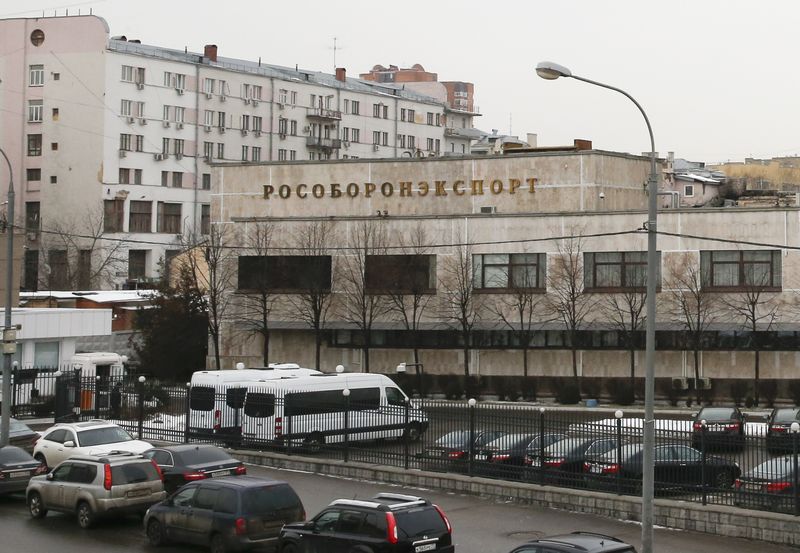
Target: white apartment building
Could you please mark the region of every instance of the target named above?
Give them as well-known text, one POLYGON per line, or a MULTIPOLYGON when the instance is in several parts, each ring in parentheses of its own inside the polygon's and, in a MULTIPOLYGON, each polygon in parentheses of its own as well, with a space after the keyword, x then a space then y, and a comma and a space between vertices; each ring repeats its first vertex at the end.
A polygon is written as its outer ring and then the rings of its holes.
POLYGON ((0 20, 0 146, 11 162, 16 192, 16 224, 26 230, 23 290, 139 287, 157 278, 163 262, 175 255, 188 238, 209 232, 212 180, 210 163, 412 157, 469 154, 472 134, 451 129, 471 129, 473 113, 397 85, 347 78, 343 68, 334 75, 219 57, 215 45, 207 45, 202 54, 141 44, 123 37, 110 37, 107 23, 97 15, 0 20))

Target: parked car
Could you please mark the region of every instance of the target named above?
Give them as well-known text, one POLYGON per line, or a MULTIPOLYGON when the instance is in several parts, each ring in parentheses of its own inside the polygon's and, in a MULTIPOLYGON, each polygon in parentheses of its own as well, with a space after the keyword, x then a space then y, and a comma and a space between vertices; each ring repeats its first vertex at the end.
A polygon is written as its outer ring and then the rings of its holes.
MULTIPOLYGON (((510 478, 522 478, 527 453, 538 449, 542 436, 535 434, 508 434, 486 444, 475 456, 476 466, 476 471, 482 474, 510 478)), ((546 446, 560 439, 567 438, 562 434, 545 434, 543 442, 546 446)))
POLYGON ((32 429, 22 422, 14 418, 10 418, 9 439, 9 445, 13 445, 21 448, 32 454, 36 441, 40 438, 40 434, 32 429))
POLYGON ((793 437, 790 432, 791 423, 796 422, 800 423, 800 408, 796 407, 787 407, 785 408, 774 408, 770 414, 767 423, 767 427, 766 446, 769 453, 782 453, 791 452, 793 447, 792 442, 793 437))
POLYGON ((83 528, 90 528, 98 517, 117 516, 137 513, 142 514, 152 505, 164 499, 165 495, 160 473, 155 463, 137 454, 121 452, 98 456, 83 455, 73 457, 60 464, 48 474, 31 478, 26 491, 27 502, 30 514, 35 519, 43 518, 49 510, 76 514, 79 525, 83 528))
POLYGON ((452 528, 442 509, 423 498, 408 495, 391 493, 381 493, 369 500, 337 499, 307 523, 288 524, 281 530, 278 551, 282 553, 326 553, 336 551, 350 552, 399 553, 417 553, 422 552, 451 553, 455 550, 452 541, 452 528))
POLYGON ((734 485, 734 504, 743 507, 765 509, 776 511, 788 511, 794 509, 794 455, 787 455, 770 459, 760 464, 737 479, 734 485))
POLYGON ((600 534, 585 532, 574 532, 570 534, 548 537, 532 540, 513 549, 510 553, 573 553, 577 552, 586 553, 637 553, 633 546, 613 537, 600 534))
MULTIPOLYGON (((715 490, 726 490, 731 488, 735 480, 742 473, 737 463, 721 457, 706 455, 704 468, 702 453, 698 450, 682 444, 665 444, 656 446, 654 453, 654 487, 663 490, 695 490, 705 484, 715 490)), ((590 487, 613 490, 619 486, 623 489, 636 495, 641 493, 643 470, 643 444, 628 444, 622 446, 620 453, 620 461, 617 460, 617 452, 613 450, 589 463, 586 477, 587 483, 590 487)))
POLYGON ((151 459, 157 464, 163 475, 165 489, 168 494, 173 492, 188 482, 210 478, 234 475, 246 475, 246 468, 242 462, 232 457, 224 450, 216 446, 203 444, 183 444, 179 445, 153 448, 142 453, 145 457, 151 459))
POLYGON ((544 481, 572 485, 583 485, 584 481, 583 475, 587 468, 587 461, 595 457, 617 448, 617 439, 609 437, 600 437, 598 438, 568 438, 553 443, 544 449, 544 456, 542 460, 540 451, 532 450, 526 454, 526 464, 529 468, 526 475, 526 479, 534 479, 544 477, 544 481))
POLYGON ((745 416, 738 407, 704 407, 694 416, 692 424, 692 447, 701 450, 704 444, 707 450, 716 449, 731 449, 742 450, 745 445, 745 416), (704 436, 702 422, 706 422, 704 436))
POLYGON ((428 446, 421 455, 424 462, 424 467, 437 470, 454 471, 462 471, 466 469, 470 453, 470 437, 472 434, 472 450, 475 454, 490 442, 506 435, 506 431, 480 429, 472 432, 468 430, 458 430, 450 432, 438 438, 433 444, 428 446))
POLYGON ((305 520, 305 511, 300 499, 290 485, 284 481, 262 479, 248 476, 201 480, 187 484, 167 499, 151 507, 145 515, 144 526, 149 543, 155 547, 171 542, 179 542, 210 546, 212 553, 223 553, 229 551, 240 551, 276 544, 283 525, 305 520))
POLYGON ((56 466, 68 458, 77 455, 98 455, 115 451, 121 451, 139 454, 152 447, 150 443, 135 439, 124 429, 118 425, 101 420, 94 420, 85 422, 67 423, 59 423, 45 431, 34 447, 34 458, 51 468, 56 466))
POLYGON ((47 469, 44 465, 34 459, 28 452, 17 446, 9 445, 0 448, 0 494, 19 492, 23 492, 27 487, 29 481, 33 476, 46 473, 47 469))

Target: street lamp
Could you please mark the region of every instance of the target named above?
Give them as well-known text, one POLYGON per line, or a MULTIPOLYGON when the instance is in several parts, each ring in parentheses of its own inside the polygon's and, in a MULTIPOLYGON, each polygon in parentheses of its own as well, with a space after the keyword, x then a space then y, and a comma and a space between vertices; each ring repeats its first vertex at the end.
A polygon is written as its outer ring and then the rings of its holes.
POLYGON ((650 158, 650 171, 647 188, 648 194, 648 219, 646 225, 648 239, 647 260, 646 303, 645 411, 645 417, 643 429, 643 450, 642 523, 642 553, 653 553, 653 475, 655 438, 654 427, 654 358, 655 354, 656 276, 658 271, 657 254, 657 193, 658 177, 656 169, 656 152, 652 128, 645 112, 642 107, 630 94, 618 88, 602 83, 574 75, 568 68, 551 62, 540 62, 536 68, 537 74, 543 79, 554 80, 560 77, 571 78, 618 92, 633 102, 644 117, 651 143, 650 158))
POLYGON ((15 352, 16 338, 16 329, 11 328, 13 295, 12 291, 13 277, 13 241, 15 194, 13 180, 13 172, 11 164, 5 152, 0 148, 0 153, 8 166, 9 176, 9 185, 7 195, 7 219, 6 223, 7 245, 7 252, 5 308, 5 317, 3 331, 3 348, 4 358, 2 388, 2 394, 3 400, 0 409, 0 446, 8 445, 10 433, 12 357, 15 352))

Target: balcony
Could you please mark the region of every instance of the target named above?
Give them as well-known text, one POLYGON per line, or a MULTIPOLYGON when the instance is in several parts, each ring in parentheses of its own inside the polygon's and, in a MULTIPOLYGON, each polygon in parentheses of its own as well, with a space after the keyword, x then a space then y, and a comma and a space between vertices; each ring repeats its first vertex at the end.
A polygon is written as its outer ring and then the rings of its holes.
POLYGON ((332 121, 341 121, 342 117, 341 111, 322 108, 311 108, 306 115, 310 118, 321 120, 332 121))
POLYGON ((325 151, 329 151, 341 148, 341 139, 320 138, 312 136, 308 136, 306 139, 306 143, 307 147, 320 149, 325 151))

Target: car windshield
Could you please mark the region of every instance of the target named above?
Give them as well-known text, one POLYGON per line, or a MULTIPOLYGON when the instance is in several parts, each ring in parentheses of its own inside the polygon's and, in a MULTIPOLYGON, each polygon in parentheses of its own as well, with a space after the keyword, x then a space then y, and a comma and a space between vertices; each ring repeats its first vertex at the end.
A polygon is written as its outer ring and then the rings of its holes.
POLYGON ((703 408, 697 415, 698 420, 704 419, 708 421, 711 420, 728 420, 734 417, 734 409, 730 408, 703 408))
POLYGON ((32 461, 33 459, 30 454, 29 454, 20 448, 12 446, 0 448, 0 464, 32 461))
POLYGON ((506 449, 511 448, 522 442, 528 443, 530 439, 530 435, 514 434, 510 434, 494 440, 485 445, 487 449, 506 449))
POLYGON ((299 498, 291 487, 287 484, 279 484, 275 485, 247 489, 243 495, 243 508, 246 513, 255 515, 289 509, 301 508, 302 504, 299 498))
POLYGON ((443 519, 436 509, 432 507, 425 507, 399 511, 394 514, 399 532, 406 537, 411 538, 423 535, 428 535, 440 532, 445 533, 447 530, 443 519))
POLYGON ((180 462, 185 465, 192 465, 208 463, 218 461, 229 461, 233 460, 230 455, 220 448, 212 447, 196 446, 198 447, 178 453, 174 454, 180 462))
POLYGON ((469 431, 456 431, 447 434, 443 436, 436 440, 436 445, 443 446, 461 446, 469 442, 469 431))
MULTIPOLYGON (((629 444, 621 446, 620 450, 620 458, 625 459, 636 454, 642 450, 643 446, 640 444, 629 444)), ((616 462, 617 451, 615 448, 596 458, 601 462, 616 462)))
POLYGON ((771 459, 754 468, 748 475, 749 477, 770 480, 774 480, 784 478, 792 474, 793 464, 793 456, 783 456, 771 459))
POLYGON ((800 420, 800 409, 794 408, 787 408, 785 409, 780 409, 776 410, 774 417, 774 422, 779 423, 787 423, 796 421, 800 420))
POLYGON ((80 431, 78 434, 79 446, 83 447, 130 441, 134 438, 125 430, 120 427, 106 427, 80 431))

